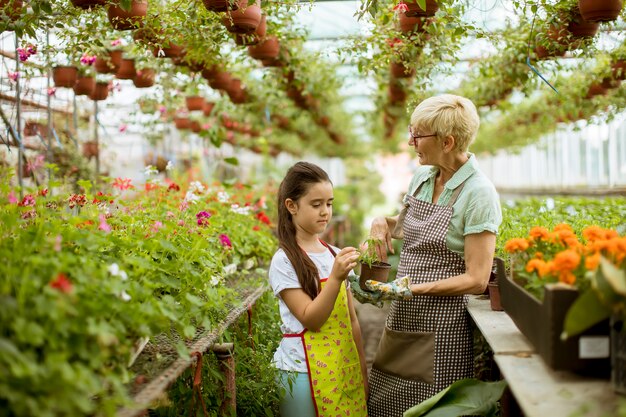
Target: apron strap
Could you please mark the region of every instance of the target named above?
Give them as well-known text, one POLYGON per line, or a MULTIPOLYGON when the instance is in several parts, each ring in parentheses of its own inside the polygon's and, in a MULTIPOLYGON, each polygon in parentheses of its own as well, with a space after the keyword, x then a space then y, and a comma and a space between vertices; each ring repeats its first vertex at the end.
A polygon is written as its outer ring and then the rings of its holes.
POLYGON ((333 256, 334 257, 336 257, 336 253, 326 242, 321 239, 319 239, 320 243, 322 243, 325 247, 329 249, 329 250, 333 256))
POLYGON ((465 181, 464 181, 455 189, 454 189, 453 193, 447 205, 448 207, 452 207, 453 205, 456 201, 465 184, 465 181))

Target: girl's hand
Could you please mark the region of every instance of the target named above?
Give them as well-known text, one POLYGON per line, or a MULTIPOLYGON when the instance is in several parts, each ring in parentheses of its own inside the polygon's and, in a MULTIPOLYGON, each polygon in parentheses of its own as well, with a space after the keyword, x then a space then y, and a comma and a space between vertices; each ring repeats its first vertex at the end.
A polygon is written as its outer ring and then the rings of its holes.
POLYGON ((359 255, 355 247, 347 247, 343 249, 336 255, 332 270, 330 274, 330 279, 335 279, 339 281, 344 281, 347 277, 349 272, 356 267, 356 260, 358 259, 359 255))

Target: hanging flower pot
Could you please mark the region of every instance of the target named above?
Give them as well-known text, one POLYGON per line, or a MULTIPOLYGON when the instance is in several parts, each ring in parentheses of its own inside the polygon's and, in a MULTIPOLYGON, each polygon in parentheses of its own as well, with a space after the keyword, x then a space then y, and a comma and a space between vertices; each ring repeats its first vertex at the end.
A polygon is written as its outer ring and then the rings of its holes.
POLYGON ((95 141, 87 141, 82 144, 82 148, 83 156, 88 159, 90 159, 97 156, 99 152, 99 147, 97 142, 95 141))
POLYGON ((95 101, 100 101, 105 100, 108 96, 109 87, 108 83, 104 82, 96 82, 95 86, 91 94, 89 94, 89 98, 95 101))
POLYGON ((208 80, 209 85, 214 89, 224 90, 228 88, 232 79, 231 75, 227 72, 217 72, 210 78, 208 80))
POLYGON ((405 2, 408 8, 405 14, 409 17, 421 16, 426 17, 434 16, 439 8, 439 6, 435 0, 426 0, 426 8, 425 10, 420 7, 416 0, 410 0, 405 2))
POLYGON ((26 136, 36 136, 37 134, 41 134, 47 130, 47 128, 42 124, 34 120, 27 120, 24 125, 23 130, 23 135, 26 136))
POLYGON ((95 87, 95 78, 91 76, 79 76, 73 88, 75 95, 88 95, 92 92, 95 87))
POLYGON ((595 96, 600 95, 606 95, 607 93, 607 89, 603 87, 600 83, 596 82, 594 82, 589 86, 586 97, 588 99, 590 99, 595 96))
POLYGON ((187 109, 190 111, 203 110, 205 101, 204 97, 200 96, 188 96, 185 98, 187 109))
POLYGON ((147 14, 148 3, 147 0, 132 0, 131 6, 130 10, 126 11, 120 6, 119 1, 110 5, 107 12, 109 21, 115 30, 129 30, 138 28, 143 26, 144 20, 147 14))
POLYGON ((586 38, 595 36, 598 31, 600 24, 597 22, 591 22, 584 20, 581 15, 576 15, 573 19, 568 25, 568 31, 576 38, 586 38))
POLYGON ((393 78, 412 78, 415 74, 415 69, 406 67, 403 62, 397 62, 393 61, 390 66, 390 73, 393 78))
POLYGON ((175 117, 174 120, 175 125, 177 129, 181 130, 185 130, 190 129, 191 123, 190 119, 186 117, 175 117))
POLYGON ((56 87, 72 88, 77 80, 78 73, 78 69, 73 66, 58 66, 53 68, 52 77, 56 87))
POLYGON ((136 71, 134 63, 134 59, 128 59, 122 58, 121 64, 119 68, 115 74, 116 78, 121 79, 130 79, 130 80, 134 79, 136 75, 136 71))
POLYGON ((158 58, 164 57, 175 58, 183 58, 186 54, 183 46, 175 44, 171 42, 165 42, 163 46, 159 47, 155 47, 153 50, 153 55, 158 58))
POLYGON ((224 12, 228 10, 235 10, 238 8, 237 1, 233 0, 232 2, 228 0, 203 0, 206 9, 210 11, 217 12, 224 12))
POLYGON ((203 108, 203 114, 208 117, 209 116, 210 116, 212 112, 215 105, 215 103, 207 101, 205 101, 203 108))
POLYGON ((603 88, 608 89, 618 88, 621 84, 621 80, 617 79, 614 79, 614 78, 610 76, 608 77, 603 78, 601 84, 603 88))
POLYGON ((221 21, 229 32, 242 34, 254 32, 258 26, 261 20, 261 15, 260 0, 254 2, 246 0, 240 0, 238 3, 238 8, 232 11, 228 11, 221 21))
POLYGON ((272 60, 278 58, 280 50, 280 44, 276 35, 267 37, 256 45, 248 47, 248 54, 253 58, 259 60, 272 60))
POLYGON ((398 13, 398 18, 397 27, 401 33, 424 32, 424 27, 428 20, 428 19, 421 17, 410 17, 405 13, 398 13))
POLYGON ((266 16, 262 14, 259 24, 256 29, 253 33, 243 34, 235 33, 234 39, 236 44, 240 46, 246 46, 255 45, 259 43, 266 35, 266 16))
POLYGON ((402 103, 406 100, 407 96, 406 91, 402 87, 402 86, 394 82, 389 84, 388 94, 389 100, 391 104, 397 104, 402 103))
POLYGON ((106 4, 106 0, 71 0, 72 5, 79 8, 84 9, 89 9, 94 8, 98 6, 102 6, 106 4))
POLYGON ((202 129, 199 121, 195 120, 191 121, 190 122, 190 127, 189 127, 194 133, 198 133, 201 132, 202 129))
POLYGON ((241 81, 240 79, 235 78, 231 80, 230 85, 226 88, 226 92, 231 100, 235 104, 241 104, 246 102, 248 98, 245 88, 242 88, 241 81))
POLYGON ((105 56, 101 57, 97 57, 94 63, 94 68, 97 73, 107 74, 116 72, 121 64, 122 56, 123 51, 119 50, 113 50, 108 52, 105 56))
POLYGON ((620 13, 623 5, 622 0, 578 0, 578 5, 580 13, 584 20, 591 22, 603 22, 616 20, 620 13))
POLYGON ((155 81, 155 70, 150 68, 143 68, 145 69, 138 70, 135 75, 133 79, 133 84, 138 88, 148 88, 154 85, 155 81))
POLYGON ((4 13, 4 14, 8 16, 10 21, 14 21, 18 19, 23 9, 23 0, 0 0, 0 14, 4 13))

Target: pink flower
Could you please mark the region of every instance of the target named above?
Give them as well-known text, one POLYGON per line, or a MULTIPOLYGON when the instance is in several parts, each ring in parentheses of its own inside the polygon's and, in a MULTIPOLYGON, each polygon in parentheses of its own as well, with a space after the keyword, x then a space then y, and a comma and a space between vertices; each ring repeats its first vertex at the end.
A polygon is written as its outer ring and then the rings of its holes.
POLYGON ((21 218, 24 219, 29 219, 35 217, 36 217, 37 212, 33 209, 26 211, 21 214, 21 218))
POLYGON ((88 54, 85 52, 80 59, 80 62, 85 65, 92 65, 96 60, 96 56, 94 55, 92 56, 88 54))
POLYGON ((408 11, 408 7, 404 2, 400 2, 395 6, 393 8, 394 11, 401 12, 406 12, 408 11))
POLYGON ((171 218, 175 217, 175 214, 171 211, 167 211, 166 216, 167 218, 171 218))
POLYGON ((9 71, 8 74, 8 78, 14 82, 17 82, 20 76, 20 73, 18 72, 13 72, 9 71))
POLYGON ((159 231, 163 226, 162 222, 158 221, 155 221, 153 225, 151 227, 152 232, 155 233, 159 231))
POLYGON ((200 212, 196 214, 197 222, 198 225, 203 226, 208 224, 211 216, 211 214, 205 211, 200 211, 200 212))
POLYGON ((229 238, 226 234, 220 234, 219 237, 220 243, 225 247, 232 248, 232 244, 229 238))
POLYGON ((30 54, 23 48, 17 48, 17 51, 19 59, 22 62, 27 61, 30 56, 30 54))
POLYGON ((126 131, 128 126, 125 124, 121 124, 119 127, 119 132, 122 133, 126 131))
POLYGON ((190 203, 186 200, 184 200, 180 203, 179 208, 179 210, 182 212, 186 211, 188 208, 190 203))
POLYGON ((56 92, 56 88, 55 87, 51 87, 47 89, 47 95, 50 96, 55 96, 56 92))
POLYGON ((179 226, 184 226, 185 222, 184 224, 184 219, 183 221, 182 219, 178 221, 177 224, 179 226))
POLYGON ((107 217, 103 214, 100 214, 99 217, 100 225, 99 223, 98 229, 107 232, 107 233, 112 231, 111 226, 107 223, 106 218, 107 217))
POLYGON ((34 160, 27 163, 27 169, 30 173, 31 172, 35 171, 40 168, 43 167, 44 163, 45 156, 43 155, 37 155, 34 160))
POLYGON ((167 110, 167 109, 164 105, 160 105, 162 106, 159 106, 158 111, 162 114, 166 112, 167 110))
POLYGON ((29 43, 26 48, 26 52, 30 55, 33 55, 37 53, 37 46, 29 43))
POLYGON ((55 279, 49 283, 50 287, 58 290, 63 293, 70 293, 72 290, 72 285, 70 281, 66 275, 62 273, 58 273, 55 279))
POLYGON ((14 204, 18 202, 17 197, 16 199, 15 193, 12 189, 11 191, 8 195, 8 199, 10 204, 14 204))
POLYGON ((55 239, 54 248, 54 249, 56 252, 60 252, 61 250, 62 237, 61 235, 57 235, 55 239))
POLYGON ((18 206, 26 207, 27 206, 34 206, 35 204, 35 199, 33 195, 29 194, 28 194, 24 196, 20 203, 18 203, 18 206))
POLYGON ((129 178, 123 179, 119 177, 114 180, 114 181, 112 185, 114 188, 117 188, 121 190, 125 190, 130 189, 135 187, 131 184, 132 180, 129 178))
POLYGON ((122 42, 121 39, 117 39, 112 41, 111 42, 111 46, 117 46, 121 45, 122 42))

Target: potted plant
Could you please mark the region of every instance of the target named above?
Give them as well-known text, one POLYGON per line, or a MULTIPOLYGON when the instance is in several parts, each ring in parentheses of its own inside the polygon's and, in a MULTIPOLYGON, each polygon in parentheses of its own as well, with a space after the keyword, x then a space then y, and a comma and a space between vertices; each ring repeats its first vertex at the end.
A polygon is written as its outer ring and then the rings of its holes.
POLYGON ((381 261, 376 251, 376 245, 381 243, 381 240, 370 237, 362 245, 357 262, 360 266, 360 274, 359 285, 364 291, 368 291, 368 290, 364 283, 368 280, 383 282, 387 282, 391 266, 390 264, 381 261))
POLYGON ((135 60, 131 58, 122 58, 120 65, 115 74, 115 77, 119 79, 126 79, 131 80, 135 78, 137 71, 135 67, 135 60))
POLYGON ((260 1, 239 0, 237 10, 227 11, 225 15, 222 19, 222 22, 229 32, 243 34, 251 33, 255 31, 260 23, 261 19, 261 14, 260 1))
POLYGON ((147 14, 148 4, 148 0, 131 0, 130 2, 127 0, 115 0, 108 8, 107 13, 109 21, 115 30, 126 30, 135 29, 143 26, 143 22, 147 14), (131 3, 129 5, 123 3, 131 3))
POLYGON ((578 0, 578 6, 583 19, 592 22, 599 22, 612 21, 616 20, 620 13, 623 6, 622 0, 578 0))
POLYGON ((78 67, 71 65, 62 65, 53 67, 52 77, 56 87, 72 88, 76 82, 78 75, 78 67))
POLYGON ((89 98, 95 101, 100 101, 104 100, 108 97, 109 87, 109 83, 107 82, 101 81, 97 81, 93 90, 89 96, 89 98))
POLYGON ((154 69, 150 68, 142 67, 144 68, 137 69, 135 76, 133 79, 133 84, 138 88, 148 88, 154 85, 155 79, 156 74, 154 69))

